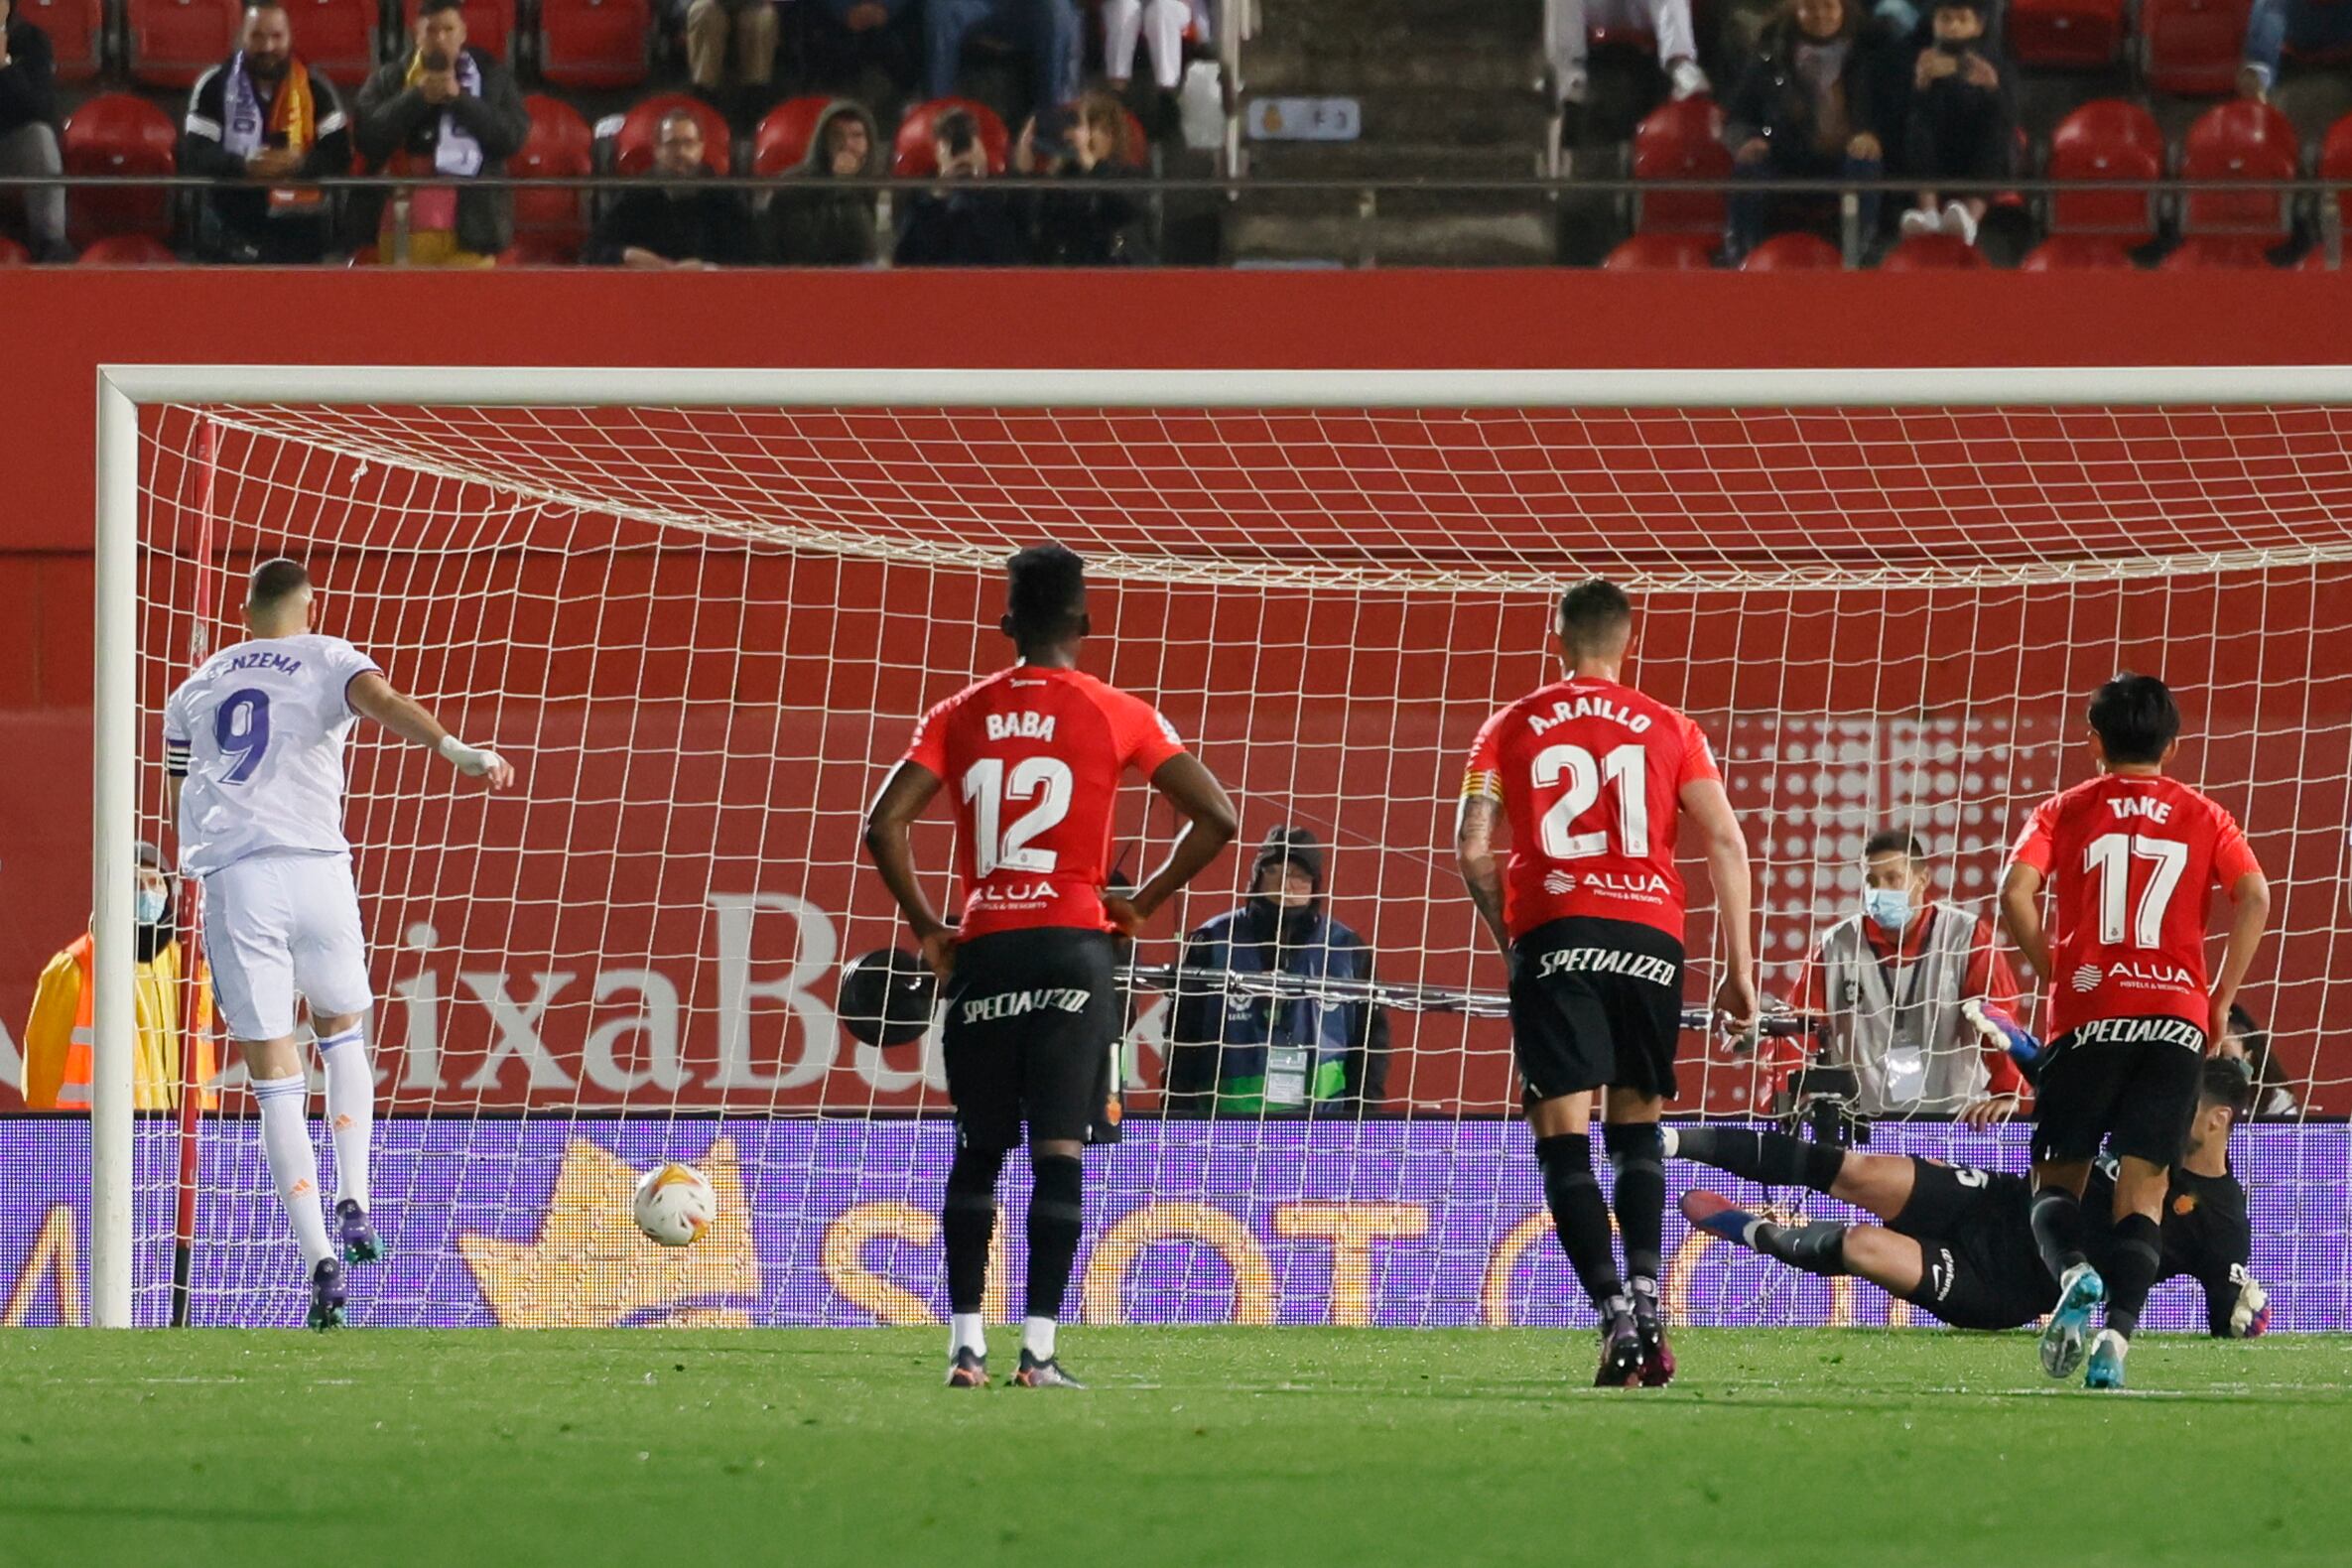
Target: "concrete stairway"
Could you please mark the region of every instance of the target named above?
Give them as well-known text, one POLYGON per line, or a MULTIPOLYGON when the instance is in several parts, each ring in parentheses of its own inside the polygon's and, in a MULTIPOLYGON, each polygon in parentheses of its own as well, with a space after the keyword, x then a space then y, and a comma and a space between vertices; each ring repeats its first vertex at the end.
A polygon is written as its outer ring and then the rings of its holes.
POLYGON ((1556 258, 1556 213, 1542 194, 1444 190, 1467 180, 1525 179, 1543 172, 1548 113, 1539 91, 1541 0, 1261 0, 1263 27, 1241 49, 1243 99, 1350 96, 1362 105, 1363 139, 1353 143, 1242 141, 1248 174, 1256 181, 1400 179, 1429 182, 1429 190, 1320 193, 1252 189, 1235 201, 1224 229, 1229 260, 1269 264, 1427 265, 1548 264, 1556 258))

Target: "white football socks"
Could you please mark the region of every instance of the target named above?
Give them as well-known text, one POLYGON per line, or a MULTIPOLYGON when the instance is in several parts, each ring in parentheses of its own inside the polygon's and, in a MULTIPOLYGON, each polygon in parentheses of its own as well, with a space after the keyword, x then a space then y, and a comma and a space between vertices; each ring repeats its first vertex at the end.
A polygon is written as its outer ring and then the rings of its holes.
POLYGON ((1030 1316, 1024 1319, 1023 1348, 1036 1362, 1052 1361, 1055 1351, 1057 1322, 1054 1318, 1030 1316))
POLYGON ((987 1351, 981 1313, 952 1313, 951 1359, 967 1348, 984 1360, 987 1351))
POLYGON ((251 1088, 259 1104, 266 1160, 304 1255, 306 1269, 315 1269, 318 1263, 332 1256, 320 1200, 316 1152, 304 1117, 308 1083, 299 1073, 283 1079, 252 1081, 251 1088))
POLYGON ((365 1211, 369 1206, 369 1164, 375 1085, 362 1025, 355 1024, 343 1032, 317 1041, 325 1067, 327 1112, 332 1136, 337 1177, 336 1200, 355 1200, 365 1211))

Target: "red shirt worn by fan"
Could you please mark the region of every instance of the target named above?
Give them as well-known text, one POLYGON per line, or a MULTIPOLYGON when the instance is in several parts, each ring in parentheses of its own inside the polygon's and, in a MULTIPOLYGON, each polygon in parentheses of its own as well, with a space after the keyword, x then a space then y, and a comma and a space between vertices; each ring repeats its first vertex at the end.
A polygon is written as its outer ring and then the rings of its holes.
POLYGON ((1510 826, 1510 850, 1505 872, 1505 926, 1513 940, 1553 920, 1579 915, 1647 924, 1682 942, 1685 934, 1685 891, 1674 857, 1682 789, 1688 782, 1721 778, 1702 731, 1683 714, 1617 682, 1573 675, 1528 695, 1496 714, 1479 732, 1463 793, 1500 802, 1510 826))
POLYGON ((2052 898, 2051 947, 2053 974, 2048 1034, 2054 1037, 2098 1019, 2176 1016, 2207 1028, 2209 1005, 2205 947, 2213 892, 2260 868, 2235 819, 2196 789, 2158 775, 2105 774, 2056 796, 2035 809, 2011 857, 2044 875, 2052 898))
POLYGON ((1103 903, 1117 787, 1130 764, 1147 776, 1184 748, 1175 731, 1151 705, 1075 669, 1020 665, 981 680, 932 708, 919 722, 905 759, 938 776, 954 793, 958 823, 958 867, 966 891, 959 940, 1030 926, 1110 930, 1103 903))

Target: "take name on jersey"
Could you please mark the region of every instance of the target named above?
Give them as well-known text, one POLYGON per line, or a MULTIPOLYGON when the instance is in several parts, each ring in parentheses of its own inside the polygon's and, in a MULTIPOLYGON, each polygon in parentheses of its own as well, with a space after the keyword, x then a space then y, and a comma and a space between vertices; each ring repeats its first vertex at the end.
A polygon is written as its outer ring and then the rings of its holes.
POLYGON ((2209 1015, 2206 950, 2213 892, 2260 868, 2241 831, 2229 813, 2189 785, 2163 776, 2104 774, 2066 791, 2035 808, 2011 856, 2042 873, 2051 896, 2051 1034, 2081 1033, 2102 1020, 2167 1019, 2188 1024, 2201 1050, 2209 1015))
POLYGON ((1682 788, 1692 780, 1721 777, 1704 737, 1687 716, 1629 687, 1588 677, 1570 677, 1522 698, 1490 718, 1473 746, 1463 794, 1498 802, 1509 824, 1510 849, 1505 871, 1505 924, 1513 939, 1559 918, 1587 916, 1647 924, 1681 941, 1684 935, 1685 889, 1674 859, 1682 788))
POLYGON ((1184 748, 1174 729, 1149 704, 1079 671, 1022 665, 983 679, 932 708, 919 723, 905 758, 943 780, 958 818, 958 867, 965 891, 960 939, 1030 926, 1109 930, 1103 902, 1118 783, 1129 765, 1147 775, 1184 748))

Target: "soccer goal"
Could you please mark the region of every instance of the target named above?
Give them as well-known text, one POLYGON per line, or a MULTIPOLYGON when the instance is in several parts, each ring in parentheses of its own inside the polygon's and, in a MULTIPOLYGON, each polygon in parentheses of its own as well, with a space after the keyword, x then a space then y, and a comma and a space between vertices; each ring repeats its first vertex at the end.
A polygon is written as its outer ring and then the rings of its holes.
MULTIPOLYGON (((303 1297, 237 1068, 203 1117, 133 1114, 132 846, 165 831, 160 705, 193 663, 235 636, 245 573, 273 555, 307 559, 323 593, 320 619, 521 774, 511 794, 459 793, 427 756, 362 725, 351 749, 348 816, 377 993, 375 1208, 393 1256, 351 1276, 359 1325, 866 1324, 934 1321, 944 1310, 935 1201, 953 1145, 934 1035, 875 1045, 839 1016, 842 966, 905 940, 858 850, 861 812, 925 707, 1009 656, 995 630, 1002 557, 1046 537, 1082 551, 1094 582, 1092 670, 1149 696, 1236 792, 1243 841, 1138 943, 1117 1143, 1099 1152, 1078 1283, 1087 1321, 1568 1324, 1585 1312, 1545 1221, 1497 999, 1503 976, 1453 873, 1453 802, 1477 725, 1551 672, 1547 620, 1565 582, 1604 573, 1637 594, 1633 679, 1709 730, 1757 858, 1764 990, 1785 996, 1821 927, 1854 907, 1861 842, 1880 827, 1919 833, 1942 896, 1984 912, 2024 809, 2086 770, 2081 703, 2120 664, 2156 669, 2180 693, 2189 725, 2179 769, 2240 816, 2274 882, 2273 934, 2248 988, 2279 1092, 2235 1145, 2278 1328, 2345 1328, 2352 1053, 2341 1040, 2352 949, 2352 368, 1449 372, 852 371, 107 366, 99 379, 95 1103, 88 1161, 94 1322, 299 1323, 303 1297), (1325 907, 1367 941, 1390 1043, 1377 1096, 1295 1114, 1160 1114, 1180 933, 1238 904, 1255 845, 1280 824, 1321 844, 1325 907), (629 1223, 633 1173, 668 1157, 701 1164, 718 1186, 719 1222, 695 1247, 656 1249, 629 1223)), ((1686 1322, 1906 1322, 1875 1288, 1772 1273, 1670 1223, 1670 1304, 1686 1322)), ((1750 1049, 1692 1031, 1677 1112, 1761 1113, 1774 1069, 1750 1049)), ((2025 1131, 1882 1120, 1874 1145, 2020 1167, 2025 1131)), ((1703 869, 1692 865, 1691 1002, 1712 990, 1719 951, 1703 869)), ((1131 870, 1170 824, 1133 788, 1118 838, 1131 870)), ((915 844, 944 900, 951 848, 943 816, 915 844)), ((2201 1322, 2178 1285, 2158 1290, 2152 1325, 2201 1322)))

